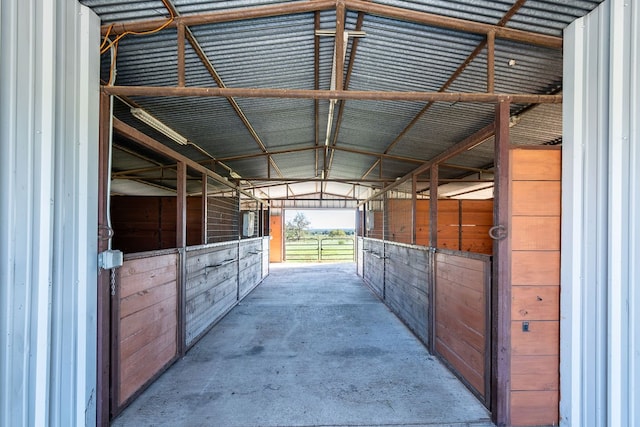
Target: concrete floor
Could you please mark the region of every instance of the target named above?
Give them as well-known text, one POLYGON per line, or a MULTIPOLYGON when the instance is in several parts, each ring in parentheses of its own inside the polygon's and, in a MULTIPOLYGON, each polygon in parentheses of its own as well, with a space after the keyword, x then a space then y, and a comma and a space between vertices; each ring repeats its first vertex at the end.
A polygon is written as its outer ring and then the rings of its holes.
POLYGON ((272 264, 270 276, 115 420, 112 426, 404 426, 492 426, 488 412, 473 396, 410 332, 372 293, 355 273, 354 264, 272 264))

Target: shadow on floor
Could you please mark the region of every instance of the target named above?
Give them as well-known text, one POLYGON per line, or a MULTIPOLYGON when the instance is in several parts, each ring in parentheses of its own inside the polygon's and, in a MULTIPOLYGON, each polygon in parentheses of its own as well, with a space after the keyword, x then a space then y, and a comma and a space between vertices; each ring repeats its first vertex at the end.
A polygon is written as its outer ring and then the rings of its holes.
POLYGON ((272 264, 270 274, 260 286, 235 308, 113 422, 114 426, 352 426, 492 426, 485 408, 411 333, 372 293, 355 273, 355 265, 351 263, 321 264, 297 264, 272 264))

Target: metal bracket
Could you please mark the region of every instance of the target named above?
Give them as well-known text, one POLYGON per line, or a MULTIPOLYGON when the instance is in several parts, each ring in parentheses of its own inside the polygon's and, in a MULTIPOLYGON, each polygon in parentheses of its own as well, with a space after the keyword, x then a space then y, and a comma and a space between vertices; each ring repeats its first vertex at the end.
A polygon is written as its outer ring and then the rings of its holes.
POLYGON ((494 240, 501 240, 507 237, 507 232, 504 226, 502 225, 498 225, 491 227, 488 232, 489 236, 494 240))

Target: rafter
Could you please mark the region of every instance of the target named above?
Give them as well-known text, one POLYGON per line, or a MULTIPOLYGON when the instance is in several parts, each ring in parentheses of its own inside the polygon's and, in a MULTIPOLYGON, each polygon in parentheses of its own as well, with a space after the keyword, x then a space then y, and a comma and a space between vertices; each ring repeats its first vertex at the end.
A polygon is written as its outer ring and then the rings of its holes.
POLYGON ((495 104, 503 101, 507 101, 516 104, 562 103, 562 95, 529 94, 521 93, 463 93, 441 92, 430 92, 366 91, 344 91, 293 89, 253 88, 185 87, 149 86, 102 86, 103 93, 110 95, 162 97, 229 97, 262 98, 315 99, 335 99, 389 101, 426 101, 456 103, 488 103, 495 104))
MULTIPOLYGON (((485 35, 495 30, 496 37, 514 41, 557 49, 562 49, 562 38, 538 33, 497 26, 474 21, 450 17, 359 0, 311 0, 263 6, 250 7, 176 17, 166 28, 174 28, 180 23, 189 26, 228 22, 312 12, 335 9, 337 4, 344 4, 346 9, 389 18, 431 26, 465 32, 485 35)), ((128 32, 141 32, 153 30, 166 23, 166 19, 149 19, 143 20, 102 25, 102 34, 118 35, 128 32)))

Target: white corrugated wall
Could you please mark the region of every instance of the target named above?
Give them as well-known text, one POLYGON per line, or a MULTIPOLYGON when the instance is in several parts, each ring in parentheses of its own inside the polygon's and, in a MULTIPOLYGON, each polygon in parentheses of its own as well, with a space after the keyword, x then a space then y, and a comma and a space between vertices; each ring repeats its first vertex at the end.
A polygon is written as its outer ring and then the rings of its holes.
POLYGON ((640 425, 640 296, 640 3, 634 0, 608 0, 592 13, 570 25, 565 32, 564 61, 563 210, 561 317, 561 424, 567 426, 636 426, 640 425))
POLYGON ((72 0, 1 0, 0 12, 0 426, 70 426, 95 424, 97 236, 97 168, 99 72, 99 20, 94 13, 72 0))

